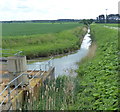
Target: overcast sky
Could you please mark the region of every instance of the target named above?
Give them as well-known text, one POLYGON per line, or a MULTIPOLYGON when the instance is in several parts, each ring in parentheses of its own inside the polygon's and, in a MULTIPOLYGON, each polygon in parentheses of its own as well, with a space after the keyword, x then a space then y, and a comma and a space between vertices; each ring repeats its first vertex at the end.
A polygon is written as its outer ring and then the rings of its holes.
POLYGON ((85 19, 95 18, 99 15, 101 14, 105 14, 106 12, 105 8, 106 9, 108 9, 107 13, 110 14, 114 13, 113 14, 118 13, 118 1, 120 0, 0 0, 0 21, 3 20, 33 20, 50 19, 82 19, 87 18, 85 19))

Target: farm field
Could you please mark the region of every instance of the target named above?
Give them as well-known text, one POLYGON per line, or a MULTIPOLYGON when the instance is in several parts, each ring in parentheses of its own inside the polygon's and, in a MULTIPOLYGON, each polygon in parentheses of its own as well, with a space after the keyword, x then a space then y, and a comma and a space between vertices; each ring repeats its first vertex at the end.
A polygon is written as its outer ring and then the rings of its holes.
POLYGON ((40 97, 39 101, 33 106, 35 106, 34 108, 38 110, 46 109, 46 110, 50 109, 54 110, 118 110, 118 101, 119 96, 118 91, 119 84, 118 71, 119 70, 118 65, 118 37, 117 30, 115 29, 111 29, 103 27, 104 26, 99 24, 98 24, 91 25, 91 27, 92 40, 96 43, 97 47, 95 55, 92 57, 88 56, 91 54, 88 54, 87 58, 86 56, 83 60, 79 65, 79 69, 77 71, 78 74, 76 78, 63 76, 64 77, 58 77, 54 83, 50 85, 48 82, 47 88, 44 88, 40 97), (51 102, 48 101, 51 100, 51 102))
POLYGON ((10 53, 14 53, 13 49, 14 50, 19 50, 24 52, 28 59, 39 57, 43 57, 50 56, 58 54, 62 54, 78 49, 80 46, 80 41, 82 41, 82 38, 85 34, 87 30, 87 29, 84 25, 75 23, 63 24, 38 24, 24 23, 22 24, 3 24, 3 33, 2 44, 2 48, 6 49, 10 49, 12 50, 8 52, 10 53))
POLYGON ((19 36, 24 35, 22 36, 27 35, 41 34, 50 33, 54 33, 59 32, 65 30, 66 30, 79 26, 79 24, 77 23, 68 23, 70 24, 65 23, 63 24, 57 23, 51 24, 53 23, 3 23, 2 26, 2 34, 3 38, 7 37, 8 36, 19 36))

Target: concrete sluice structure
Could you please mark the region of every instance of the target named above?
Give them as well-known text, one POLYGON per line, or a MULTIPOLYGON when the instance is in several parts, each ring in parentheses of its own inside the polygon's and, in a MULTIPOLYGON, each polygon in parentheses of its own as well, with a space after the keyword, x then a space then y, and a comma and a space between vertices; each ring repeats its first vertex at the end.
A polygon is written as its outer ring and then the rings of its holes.
MULTIPOLYGON (((52 59, 48 61, 49 62, 44 65, 38 65, 40 68, 39 70, 35 68, 34 68, 31 70, 27 70, 27 64, 26 57, 24 56, 12 56, 14 57, 9 57, 3 60, 1 58, 0 63, 1 63, 0 66, 0 111, 5 110, 23 110, 24 104, 27 102, 29 102, 31 106, 39 97, 39 91, 41 86, 45 84, 43 83, 49 78, 50 80, 54 79, 54 68, 52 64, 52 59), (44 69, 40 69, 44 67, 41 66, 45 66, 44 68, 46 69, 42 70, 44 69), (46 67, 47 65, 47 69, 46 67)), ((28 109, 27 107, 26 109, 28 109)))

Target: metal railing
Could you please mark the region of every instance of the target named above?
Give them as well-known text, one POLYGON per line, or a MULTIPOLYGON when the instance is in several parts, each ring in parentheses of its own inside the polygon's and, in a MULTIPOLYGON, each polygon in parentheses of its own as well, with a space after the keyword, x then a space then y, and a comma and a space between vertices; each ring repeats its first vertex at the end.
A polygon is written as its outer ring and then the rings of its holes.
POLYGON ((35 60, 29 60, 35 62, 31 64, 28 64, 28 70, 32 68, 34 67, 32 66, 36 66, 36 70, 47 71, 48 71, 50 66, 53 66, 53 59, 52 61, 53 58, 53 57, 47 61, 41 62, 38 60, 39 61, 35 60))
POLYGON ((34 66, 34 70, 33 68, 29 73, 24 72, 22 73, 7 84, 7 85, 2 91, 0 94, 0 96, 4 97, 3 96, 3 95, 5 92, 6 90, 8 94, 6 95, 2 101, 1 103, 0 101, 0 112, 2 109, 2 107, 6 100, 8 99, 7 103, 5 103, 10 105, 9 110, 10 108, 12 103, 11 102, 11 95, 14 90, 17 90, 15 92, 17 93, 15 95, 19 94, 18 93, 18 92, 17 88, 21 86, 23 88, 24 88, 23 83, 25 82, 22 81, 18 83, 18 79, 23 77, 24 74, 25 76, 25 74, 29 76, 27 77, 31 76, 31 74, 35 72, 36 71, 38 71, 38 67, 37 66, 39 66, 39 72, 38 72, 31 77, 31 78, 28 82, 28 86, 29 84, 32 80, 38 76, 40 77, 38 78, 42 78, 44 73, 47 71, 49 71, 53 66, 53 60, 52 59, 54 58, 52 58, 49 60, 44 64, 35 64, 33 65, 37 65, 35 68, 34 66), (12 90, 10 87, 13 82, 15 86, 12 90), (47 67, 46 66, 48 66, 48 70, 47 67), (43 66, 45 67, 42 67, 43 66), (42 69, 43 68, 45 69, 42 69))
POLYGON ((9 55, 20 56, 22 52, 23 54, 23 51, 8 49, 4 49, 0 48, 0 55, 5 55, 3 54, 9 55), (13 53, 8 53, 8 51, 14 52, 13 51, 15 52, 13 53))

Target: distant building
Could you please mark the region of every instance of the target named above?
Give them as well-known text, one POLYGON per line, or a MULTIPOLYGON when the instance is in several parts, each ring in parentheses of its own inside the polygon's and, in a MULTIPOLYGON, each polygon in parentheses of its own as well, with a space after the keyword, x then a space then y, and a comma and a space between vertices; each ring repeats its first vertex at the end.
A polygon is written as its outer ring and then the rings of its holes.
POLYGON ((120 23, 120 14, 110 14, 105 17, 104 15, 99 15, 96 20, 96 23, 106 23, 104 22, 109 23, 120 23))
POLYGON ((99 15, 97 18, 97 22, 100 23, 104 23, 105 21, 105 16, 103 15, 99 15))
POLYGON ((120 21, 120 15, 118 14, 111 14, 107 16, 107 22, 110 23, 115 23, 120 21))

